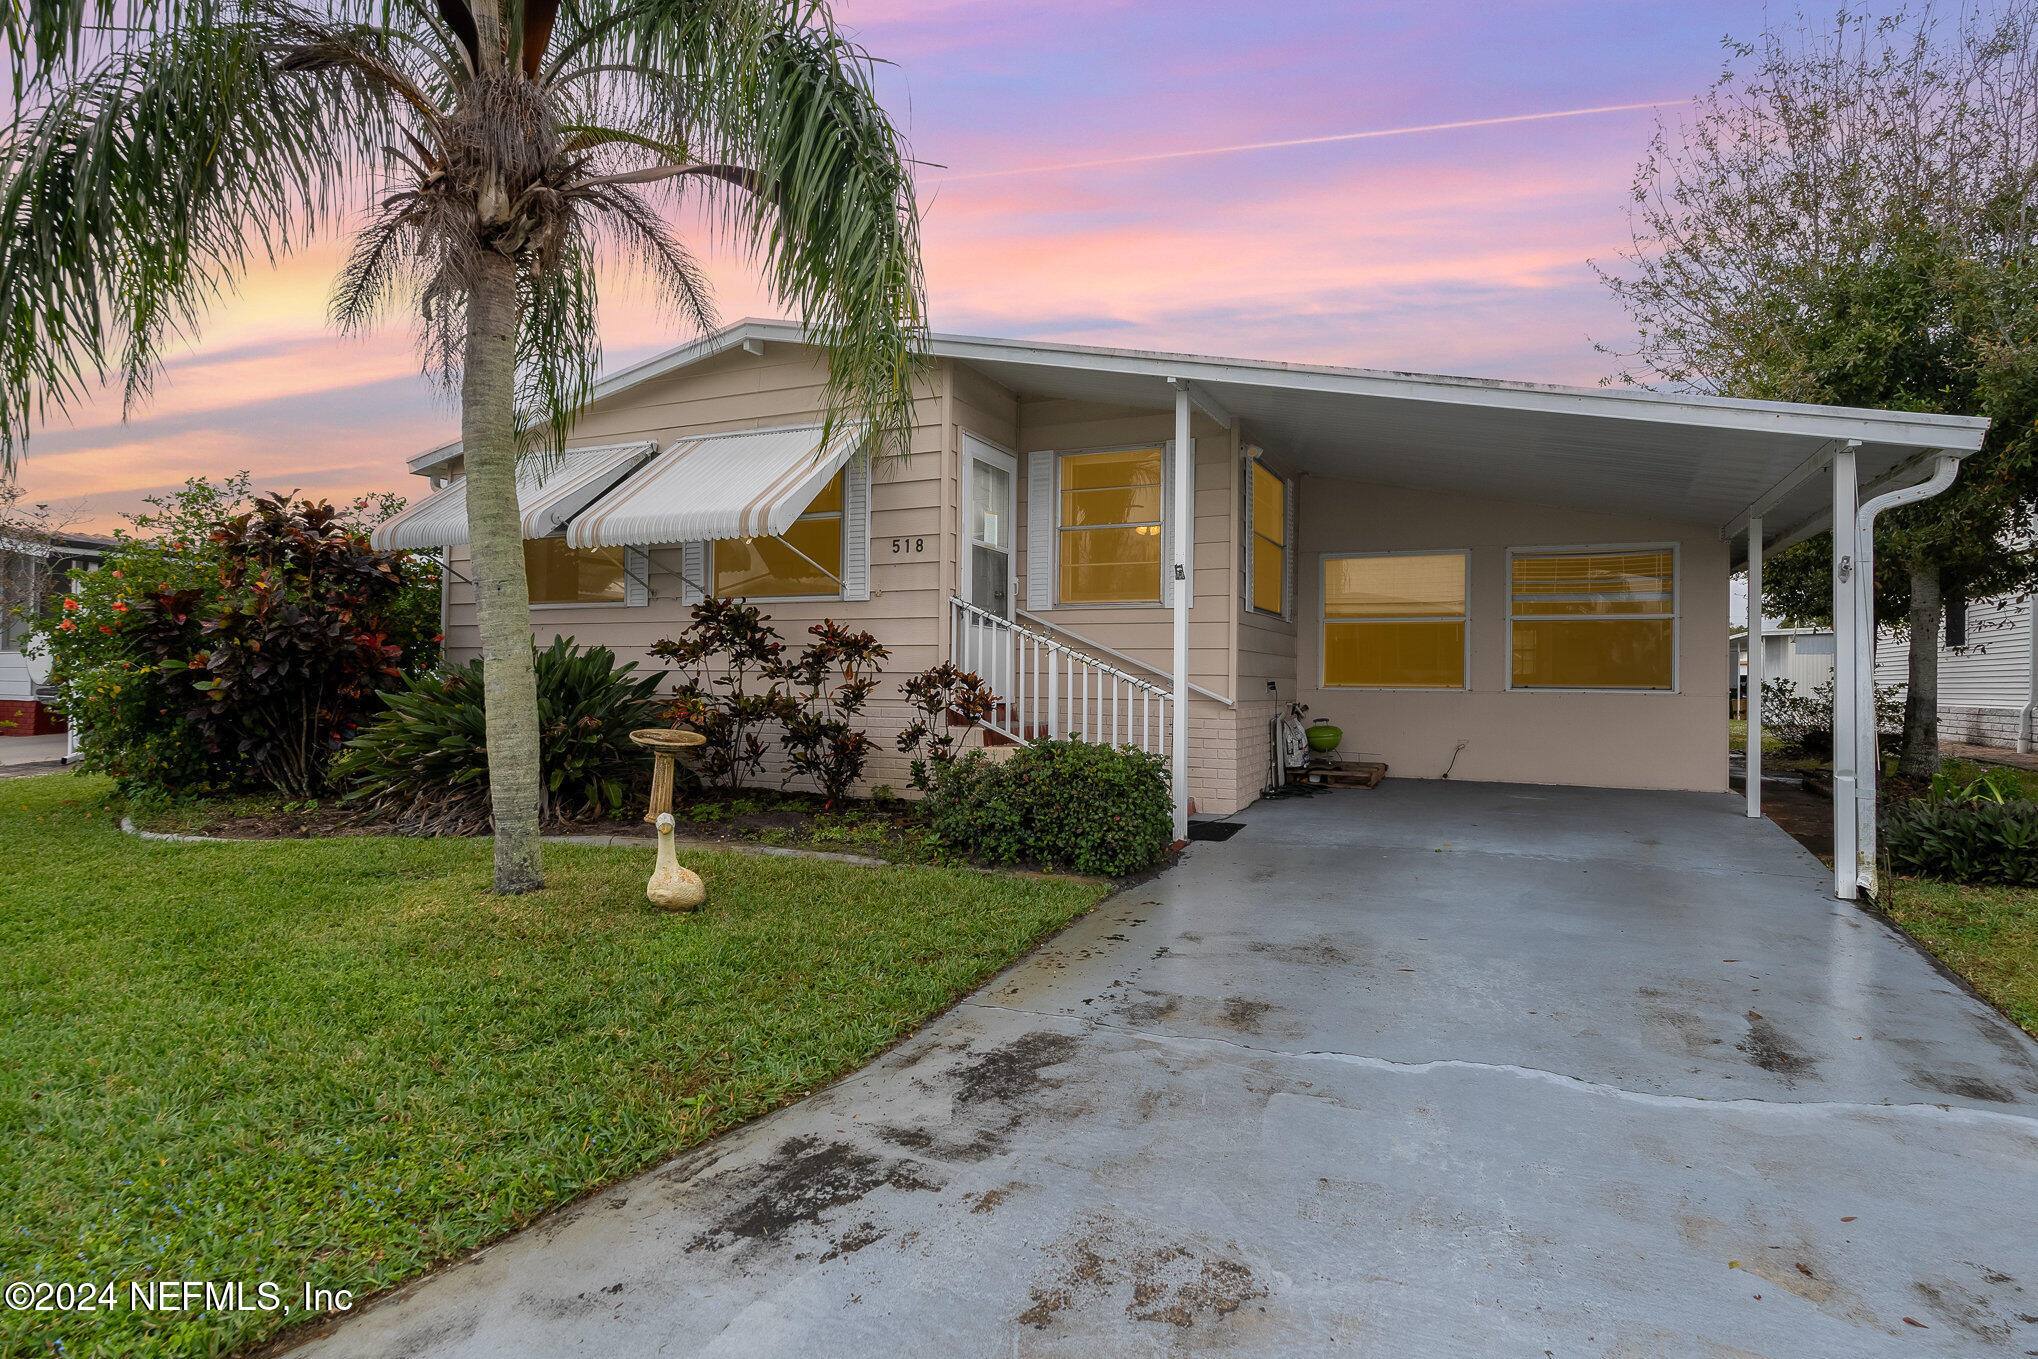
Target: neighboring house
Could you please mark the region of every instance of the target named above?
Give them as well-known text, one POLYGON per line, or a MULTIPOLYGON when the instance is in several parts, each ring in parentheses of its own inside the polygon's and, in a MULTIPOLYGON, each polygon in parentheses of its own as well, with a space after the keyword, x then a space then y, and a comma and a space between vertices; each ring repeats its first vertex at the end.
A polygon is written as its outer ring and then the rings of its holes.
POLYGON ((53 598, 67 590, 72 576, 94 564, 114 540, 94 535, 49 532, 32 539, 0 538, 0 737, 51 734, 64 730, 63 720, 55 714, 48 686, 49 657, 25 651, 35 621, 53 598))
MULTIPOLYGON (((1763 672, 1766 681, 1785 680, 1793 684, 1800 694, 1806 694, 1833 679, 1835 660, 1835 636, 1830 628, 1797 627, 1793 628, 1764 625, 1763 632, 1764 647, 1763 672)), ((1738 679, 1738 691, 1744 699, 1748 672, 1747 635, 1743 630, 1730 638, 1730 673, 1738 679)))
MULTIPOLYGON (((2029 751, 2033 745, 2034 704, 2038 704, 2038 670, 2032 648, 2034 606, 2038 608, 2038 598, 2007 598, 1949 607, 1938 651, 1939 736, 1945 741, 2029 751)), ((1910 639, 1886 634, 1878 638, 1875 672, 1876 685, 1907 685, 1910 639)))
MULTIPOLYGON (((880 748, 867 783, 906 783, 891 737, 906 716, 894 681, 951 658, 988 676, 1006 701, 995 722, 1009 736, 1061 730, 1165 750, 1178 693, 1186 703, 1188 791, 1203 812, 1232 812, 1271 782, 1269 721, 1296 700, 1345 729, 1344 753, 1386 760, 1395 776, 1723 791, 1728 786, 1726 677, 1706 639, 1727 634, 1730 584, 1753 515, 1774 547, 1830 523, 1830 464, 1882 488, 1924 481, 1921 454, 1977 447, 1982 421, 934 335, 908 455, 864 469, 853 431, 821 441, 825 360, 792 324, 750 321, 598 383, 568 459, 548 476, 525 476, 524 517, 537 638, 562 634, 634 657, 683 628, 702 590, 750 598, 794 645, 824 616, 871 629, 893 652, 868 725, 880 748), (1187 532, 1186 675, 1175 685, 1173 542, 1187 532)), ((478 654, 461 482, 457 480, 375 531, 378 545, 448 550, 446 650, 456 660, 478 654)), ((457 444, 416 457, 411 470, 443 483, 461 471, 457 444)))

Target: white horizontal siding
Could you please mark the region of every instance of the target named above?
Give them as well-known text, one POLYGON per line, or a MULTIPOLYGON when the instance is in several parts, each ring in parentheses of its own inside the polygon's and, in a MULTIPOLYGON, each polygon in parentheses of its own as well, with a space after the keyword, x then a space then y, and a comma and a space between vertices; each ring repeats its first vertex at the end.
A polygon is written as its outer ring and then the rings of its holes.
MULTIPOLYGON (((1978 602, 1969 606, 1967 634, 1970 645, 1957 651, 1939 647, 1939 694, 1941 710, 1958 707, 2021 707, 2030 693, 2030 604, 2020 600, 1978 602)), ((1902 685, 1908 681, 1909 640, 1884 635, 1878 639, 1875 672, 1877 685, 1902 685)))

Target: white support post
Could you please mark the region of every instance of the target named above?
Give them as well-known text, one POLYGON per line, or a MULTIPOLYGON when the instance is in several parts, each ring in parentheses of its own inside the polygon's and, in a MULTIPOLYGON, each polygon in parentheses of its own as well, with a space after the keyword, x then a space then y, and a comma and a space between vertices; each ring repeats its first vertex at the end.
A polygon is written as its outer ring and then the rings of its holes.
POLYGON ((1187 840, 1189 799, 1188 652, 1189 612, 1193 582, 1188 579, 1187 565, 1195 522, 1194 465, 1190 394, 1186 383, 1177 383, 1175 391, 1174 523, 1172 562, 1167 566, 1175 583, 1173 594, 1173 690, 1174 728, 1171 749, 1171 778, 1174 807, 1173 834, 1176 842, 1187 840))
POLYGON ((1835 673, 1833 727, 1833 818, 1835 895, 1842 900, 1854 900, 1858 894, 1856 795, 1857 787, 1856 678, 1860 655, 1854 594, 1856 536, 1854 532, 1858 494, 1854 448, 1836 450, 1832 462, 1832 612, 1835 640, 1835 673))
POLYGON ((1746 749, 1745 772, 1746 813, 1749 818, 1761 818, 1762 736, 1762 685, 1765 678, 1763 616, 1763 532, 1761 516, 1753 516, 1748 523, 1748 551, 1746 749))

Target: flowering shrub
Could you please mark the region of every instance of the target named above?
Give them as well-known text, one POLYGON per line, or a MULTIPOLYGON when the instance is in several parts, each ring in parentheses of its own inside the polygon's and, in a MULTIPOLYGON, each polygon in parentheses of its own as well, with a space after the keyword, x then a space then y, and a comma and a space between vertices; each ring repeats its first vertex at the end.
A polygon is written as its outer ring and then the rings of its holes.
POLYGON ((436 658, 436 564, 426 557, 369 552, 366 529, 401 505, 400 500, 360 498, 347 508, 250 496, 243 473, 217 485, 198 479, 134 517, 95 570, 44 619, 35 644, 47 649, 65 713, 79 726, 86 765, 113 774, 129 794, 181 794, 264 784, 301 795, 322 786, 330 756, 396 671, 430 665, 436 658))
POLYGON ((1137 872, 1161 860, 1172 840, 1172 807, 1165 759, 1137 748, 1042 738, 1016 750, 1009 759, 996 763, 977 750, 953 762, 940 772, 928 804, 933 831, 943 842, 975 858, 996 863, 1041 862, 1091 874, 1117 876, 1137 872))

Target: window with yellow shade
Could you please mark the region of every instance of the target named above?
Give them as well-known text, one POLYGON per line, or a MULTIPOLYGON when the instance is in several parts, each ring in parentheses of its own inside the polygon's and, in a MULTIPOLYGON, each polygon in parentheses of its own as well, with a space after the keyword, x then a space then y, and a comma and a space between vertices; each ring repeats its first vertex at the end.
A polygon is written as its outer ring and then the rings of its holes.
POLYGON ((1323 687, 1463 689, 1466 683, 1467 555, 1463 550, 1422 554, 1330 556, 1323 558, 1321 645, 1323 687))
POLYGON ((1524 688, 1668 690, 1675 688, 1676 622, 1675 550, 1667 546, 1585 550, 1514 552, 1510 559, 1511 687, 1524 688))
POLYGON ((1255 611, 1278 615, 1286 614, 1288 503, 1289 485, 1255 457, 1250 464, 1251 547, 1250 556, 1250 606, 1255 611))
POLYGON ((581 549, 571 547, 560 537, 524 541, 525 566, 531 604, 591 604, 624 602, 626 591, 625 548, 581 549))
POLYGON ((1059 604, 1158 604, 1162 598, 1163 449, 1157 447, 1064 454, 1060 459, 1059 604))
POLYGON ((713 545, 713 592, 720 597, 766 598, 835 595, 840 594, 843 547, 843 473, 838 473, 782 536, 717 540, 713 545))

